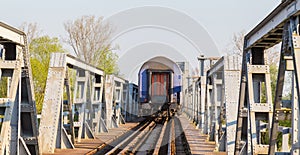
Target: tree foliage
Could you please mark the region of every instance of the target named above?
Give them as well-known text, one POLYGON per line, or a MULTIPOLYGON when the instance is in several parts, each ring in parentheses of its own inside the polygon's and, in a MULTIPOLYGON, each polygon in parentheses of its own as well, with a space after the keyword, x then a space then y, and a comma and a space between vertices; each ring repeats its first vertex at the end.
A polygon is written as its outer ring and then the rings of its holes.
POLYGON ((245 32, 246 31, 241 31, 241 32, 234 34, 233 39, 233 52, 241 56, 243 55, 244 40, 245 32))
POLYGON ((0 98, 7 98, 7 92, 8 78, 6 77, 1 77, 0 84, 0 98))
POLYGON ((58 52, 64 52, 62 45, 60 43, 58 38, 51 38, 48 36, 41 36, 43 37, 36 38, 32 40, 29 46, 29 47, 31 58, 30 57, 32 71, 34 87, 35 96, 37 108, 37 113, 41 113, 45 90, 46 83, 48 72, 50 57, 51 53, 58 52))
POLYGON ((118 58, 116 54, 112 52, 113 48, 110 42, 110 37, 112 33, 112 29, 109 23, 104 22, 102 17, 97 18, 94 16, 83 16, 73 21, 69 21, 64 24, 64 27, 68 34, 66 41, 72 48, 77 57, 104 70, 106 74, 111 74, 117 72, 117 66, 116 62, 118 58))

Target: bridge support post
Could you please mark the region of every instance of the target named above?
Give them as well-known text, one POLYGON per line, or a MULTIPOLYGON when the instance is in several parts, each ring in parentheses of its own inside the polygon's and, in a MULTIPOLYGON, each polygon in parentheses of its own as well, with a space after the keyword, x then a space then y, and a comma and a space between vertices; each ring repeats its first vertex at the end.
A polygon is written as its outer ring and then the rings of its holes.
POLYGON ((196 96, 197 96, 196 93, 196 82, 193 78, 192 81, 192 121, 195 122, 196 120, 197 113, 197 109, 196 96))
POLYGON ((129 89, 128 92, 129 90, 128 97, 128 111, 125 112, 127 112, 126 117, 127 115, 126 119, 127 117, 126 121, 132 121, 133 116, 135 113, 135 108, 134 97, 135 97, 134 93, 134 89, 133 84, 129 84, 128 89, 129 89))
POLYGON ((36 105, 34 97, 34 93, 32 76, 30 62, 30 56, 27 43, 27 37, 25 33, 15 28, 0 22, 0 74, 2 89, 1 87, 2 92, 0 98, 0 115, 2 118, 0 124, 1 128, 0 132, 1 136, 0 143, 0 154, 39 154, 38 129, 37 122, 36 105))
POLYGON ((211 95, 212 85, 210 84, 210 80, 208 78, 206 88, 206 98, 205 113, 205 124, 204 133, 206 134, 210 134, 211 132, 211 123, 212 125, 211 120, 212 120, 211 117, 212 119, 211 114, 212 112, 211 111, 212 107, 211 109, 211 100, 210 93, 211 95))
MULTIPOLYGON (((210 85, 212 86, 212 90, 210 95, 212 100, 211 100, 211 104, 214 109, 210 112, 213 113, 213 123, 212 125, 214 130, 210 132, 214 135, 210 138, 216 142, 216 146, 215 151, 225 151, 229 153, 229 154, 233 154, 234 150, 235 133, 237 112, 238 92, 239 88, 240 68, 240 60, 238 56, 224 56, 217 61, 207 72, 208 86, 210 85), (222 129, 225 128, 225 130, 222 129)), ((210 100, 209 95, 206 99, 207 103, 210 100)))
MULTIPOLYGON (((300 89, 299 84, 300 80, 299 76, 300 72, 300 47, 299 49, 300 42, 299 27, 298 29, 299 23, 299 16, 292 18, 286 22, 283 31, 282 40, 281 55, 279 64, 278 79, 276 87, 275 101, 274 108, 274 115, 272 127, 270 148, 269 153, 274 153, 276 144, 276 134, 278 130, 279 124, 279 120, 285 119, 284 114, 285 114, 284 109, 282 105, 282 97, 284 84, 284 80, 286 71, 292 71, 292 86, 291 90, 292 94, 291 100, 292 118, 292 140, 291 151, 290 149, 291 154, 299 154, 300 150, 300 145, 299 141, 300 137, 299 130, 300 126, 299 119, 300 116, 299 111, 299 105, 300 101, 299 97, 300 89)), ((282 149, 287 150, 287 146, 283 144, 282 149)), ((282 140, 287 140, 286 138, 282 140)), ((284 144, 285 142, 281 142, 284 144)))
POLYGON ((30 63, 29 58, 30 56, 28 51, 27 38, 24 32, 22 32, 10 26, 0 22, 0 36, 1 40, 0 53, 0 70, 1 82, 3 86, 7 85, 7 87, 2 89, 4 92, 1 97, 0 106, 0 114, 3 118, 1 122, 0 121, 1 127, 0 154, 39 154, 38 132, 37 121, 36 108, 34 96, 33 83, 30 63))
POLYGON ((297 93, 299 90, 296 85, 296 82, 295 75, 293 72, 292 91, 292 103, 291 101, 292 107, 292 141, 291 139, 292 143, 291 149, 290 151, 292 155, 295 155, 300 153, 300 141, 299 143, 300 137, 300 132, 299 134, 300 124, 299 120, 300 116, 300 112, 299 108, 300 108, 299 104, 299 100, 298 93, 297 93))
POLYGON ((211 104, 212 110, 212 117, 213 115, 212 122, 212 129, 214 129, 211 134, 212 136, 213 134, 213 138, 216 144, 216 146, 215 150, 218 151, 219 147, 219 129, 220 121, 221 107, 221 99, 222 93, 221 95, 222 82, 221 78, 220 73, 216 72, 212 77, 212 100, 211 104))
POLYGON ((260 143, 260 134, 260 129, 257 129, 257 123, 260 121, 264 121, 268 123, 267 128, 269 132, 271 129, 271 125, 273 114, 272 102, 270 74, 269 66, 266 65, 266 59, 265 55, 264 48, 255 47, 244 51, 243 56, 242 72, 241 79, 245 77, 245 81, 242 82, 241 85, 246 84, 246 86, 241 87, 240 92, 239 108, 238 109, 239 112, 237 121, 237 134, 235 146, 236 146, 236 153, 243 152, 242 148, 244 144, 247 144, 247 154, 268 154, 268 146, 266 142, 260 143), (247 142, 242 142, 242 139, 247 139, 247 142), (247 137, 241 137, 241 135, 247 135, 247 137), (247 111, 247 115, 243 114, 247 111), (263 86, 266 89, 262 89, 263 86))
POLYGON ((201 132, 204 133, 205 121, 205 104, 206 88, 206 76, 201 76, 200 79, 200 119, 199 121, 201 132))
MULTIPOLYGON (((282 105, 280 104, 282 101, 282 97, 284 81, 286 71, 292 71, 292 95, 291 99, 292 117, 292 137, 291 154, 299 154, 300 150, 300 144, 299 142, 300 136, 299 132, 300 124, 299 116, 300 117, 299 107, 300 99, 299 100, 300 92, 300 85, 299 87, 300 81, 300 47, 299 49, 300 41, 299 21, 300 17, 298 16, 293 18, 292 18, 287 22, 285 24, 282 37, 283 43, 282 42, 281 53, 278 75, 278 79, 276 87, 275 104, 274 106, 275 114, 279 116, 282 115, 282 105)), ((270 148, 269 153, 275 152, 274 143, 276 140, 276 131, 278 131, 278 122, 282 117, 277 117, 273 121, 273 126, 272 130, 271 139, 273 143, 270 144, 270 148)))
POLYGON ((120 109, 122 104, 123 92, 123 85, 129 83, 123 79, 120 78, 113 75, 106 75, 105 86, 105 105, 106 121, 107 127, 110 128, 118 127, 120 123, 120 118, 123 117, 120 109))
POLYGON ((126 121, 131 121, 138 116, 139 112, 138 107, 138 100, 137 102, 138 96, 138 87, 132 83, 130 83, 128 87, 129 91, 128 96, 128 107, 126 113, 127 118, 126 121))
POLYGON ((240 60, 238 56, 230 56, 224 59, 223 84, 223 92, 224 90, 223 98, 225 109, 225 118, 226 128, 225 133, 226 137, 225 142, 225 151, 229 154, 234 154, 234 146, 236 131, 236 127, 237 123, 236 120, 238 112, 238 98, 239 98, 238 94, 240 87, 240 60))
POLYGON ((81 138, 94 138, 94 134, 100 133, 101 128, 104 124, 101 118, 103 84, 103 71, 81 61, 69 55, 62 53, 55 53, 51 55, 44 100, 39 131, 41 153, 54 153, 55 148, 74 148, 75 137, 74 130, 75 127, 79 128, 77 142, 81 142, 81 138), (69 120, 63 121, 63 112, 68 110, 69 120), (74 85, 71 85, 69 79, 74 71, 75 73, 74 85), (64 94, 66 94, 67 102, 64 101, 64 94), (74 86, 74 91, 70 91, 72 86, 74 86), (71 93, 73 93, 73 99, 71 99, 71 93))
POLYGON ((54 148, 64 148, 65 145, 68 148, 74 148, 73 144, 66 134, 65 129, 63 126, 63 122, 62 118, 63 112, 63 94, 64 82, 66 75, 66 60, 65 55, 51 55, 50 63, 46 85, 43 108, 42 110, 40 126, 39 130, 40 136, 39 134, 41 153, 54 153, 54 148))
POLYGON ((128 81, 126 81, 126 84, 123 84, 123 90, 122 101, 121 114, 123 117, 125 122, 126 121, 129 119, 127 117, 129 116, 127 115, 130 110, 129 109, 129 85, 130 85, 128 81))

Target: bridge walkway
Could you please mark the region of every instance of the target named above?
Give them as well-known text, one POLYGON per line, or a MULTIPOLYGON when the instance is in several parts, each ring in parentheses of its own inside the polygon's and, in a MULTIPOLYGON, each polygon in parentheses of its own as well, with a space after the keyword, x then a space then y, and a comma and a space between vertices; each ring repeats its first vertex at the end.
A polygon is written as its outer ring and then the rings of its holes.
POLYGON ((194 155, 226 155, 226 153, 224 152, 215 152, 215 142, 211 141, 208 141, 208 135, 202 134, 201 133, 200 129, 196 129, 196 126, 190 121, 189 121, 185 115, 180 115, 179 118, 181 122, 186 137, 190 147, 191 153, 194 155))
POLYGON ((126 124, 122 124, 117 128, 115 128, 109 129, 109 131, 98 135, 97 134, 95 139, 82 139, 81 142, 75 143, 75 148, 73 149, 55 149, 55 153, 53 154, 42 154, 45 155, 63 155, 68 154, 76 155, 91 154, 95 154, 93 153, 97 152, 97 148, 101 146, 102 144, 106 143, 106 144, 111 142, 133 128, 139 123, 137 122, 127 122, 126 124))

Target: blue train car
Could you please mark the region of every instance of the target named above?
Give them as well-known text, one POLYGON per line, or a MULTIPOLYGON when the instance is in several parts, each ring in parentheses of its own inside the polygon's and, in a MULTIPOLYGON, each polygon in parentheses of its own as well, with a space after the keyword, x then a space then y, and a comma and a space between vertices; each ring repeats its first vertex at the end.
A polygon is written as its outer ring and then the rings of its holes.
POLYGON ((181 77, 182 73, 178 65, 174 62, 164 57, 156 57, 149 60, 143 64, 139 72, 139 101, 141 105, 141 115, 149 115, 154 114, 165 109, 171 104, 176 103, 174 104, 179 104, 180 102, 181 85, 182 81, 181 77))

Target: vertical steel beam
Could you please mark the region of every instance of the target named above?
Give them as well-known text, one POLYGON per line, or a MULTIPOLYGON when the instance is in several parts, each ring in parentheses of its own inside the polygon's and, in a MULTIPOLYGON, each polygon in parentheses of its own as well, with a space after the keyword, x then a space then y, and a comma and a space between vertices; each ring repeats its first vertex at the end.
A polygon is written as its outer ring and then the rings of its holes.
POLYGON ((242 148, 245 143, 247 143, 247 154, 268 154, 268 145, 263 144, 259 143, 259 137, 261 130, 256 128, 258 121, 264 120, 268 122, 267 128, 270 130, 273 113, 271 92, 269 67, 265 64, 266 60, 264 54, 264 48, 253 48, 248 51, 244 51, 243 56, 242 72, 241 79, 243 79, 241 84, 239 104, 239 112, 237 120, 237 132, 235 148, 235 154, 238 154, 243 151, 242 148), (266 103, 261 103, 261 95, 263 94, 261 91, 261 84, 263 81, 265 84, 265 89, 266 103), (243 120, 245 115, 243 114, 246 107, 247 109, 248 116, 247 120, 243 120), (242 138, 242 135, 247 135, 247 137, 242 138), (245 129, 248 131, 245 133, 245 129), (247 124, 242 123, 247 122, 247 124))
POLYGON ((13 73, 11 80, 10 90, 7 91, 9 91, 8 100, 3 104, 7 104, 7 107, 5 108, 4 119, 3 124, 2 122, 1 137, 3 138, 1 144, 2 144, 1 151, 2 154, 17 154, 17 151, 19 151, 19 145, 18 140, 20 136, 19 132, 20 126, 19 120, 20 110, 19 111, 20 107, 21 83, 21 67, 20 63, 18 64, 14 70, 13 73))
POLYGON ((78 127, 78 142, 80 142, 81 138, 94 138, 94 133, 99 133, 104 125, 103 121, 101 118, 103 84, 103 72, 100 70, 73 57, 63 53, 53 53, 51 57, 49 68, 43 107, 40 126, 40 145, 42 153, 54 153, 54 148, 74 148, 73 144, 75 136, 73 128, 78 127), (63 102, 64 86, 66 86, 66 93, 68 100, 68 107, 69 121, 70 126, 71 140, 63 124, 63 102), (73 98, 71 101, 71 93, 70 89, 71 85, 69 82, 69 72, 72 68, 76 73, 75 85, 73 98), (76 107, 79 112, 78 116, 80 120, 77 122, 73 122, 74 114, 76 107))
POLYGON ((128 103, 133 105, 132 108, 133 109, 131 114, 132 117, 133 115, 135 119, 139 114, 139 110, 138 112, 139 108, 138 99, 139 92, 138 94, 138 86, 134 85, 136 84, 131 83, 130 85, 132 85, 133 93, 129 95, 134 97, 132 97, 132 102, 130 102, 128 103))
POLYGON ((127 120, 130 121, 132 121, 132 115, 135 114, 135 110, 134 106, 135 108, 134 97, 135 97, 134 92, 133 84, 129 84, 129 92, 128 97, 129 95, 128 108, 129 106, 128 115, 129 115, 127 120))
POLYGON ((199 125, 200 123, 200 128, 202 131, 202 133, 204 133, 205 121, 205 105, 206 89, 205 91, 206 87, 206 78, 205 76, 201 76, 200 79, 200 95, 199 93, 200 97, 200 120, 199 125))
POLYGON ((188 79, 189 73, 189 66, 188 62, 183 62, 183 66, 182 69, 183 67, 182 74, 183 72, 182 79, 182 93, 180 93, 180 104, 183 112, 187 113, 188 112, 187 108, 188 102, 188 91, 189 83, 188 79))
POLYGON ((133 89, 134 90, 133 93, 134 91, 133 96, 133 100, 132 104, 134 105, 133 108, 134 109, 133 112, 133 116, 136 118, 139 114, 139 110, 138 97, 139 99, 138 95, 139 95, 138 91, 138 87, 136 86, 134 86, 133 89))
POLYGON ((238 102, 239 96, 238 96, 240 88, 240 60, 238 56, 229 56, 224 58, 223 82, 224 95, 225 111, 226 132, 226 152, 229 154, 234 154, 234 147, 236 131, 237 119, 236 121, 238 110, 238 102))
POLYGON ((90 83, 91 85, 90 78, 90 72, 79 68, 76 71, 75 89, 74 102, 75 105, 78 109, 79 116, 78 117, 78 121, 79 126, 78 133, 77 141, 81 143, 81 138, 87 139, 88 138, 94 138, 94 135, 89 124, 91 120, 90 113, 92 112, 91 109, 91 99, 90 94, 91 96, 90 87, 91 89, 90 83))
POLYGON ((216 144, 215 149, 216 150, 218 151, 219 139, 218 131, 219 127, 219 122, 218 118, 219 118, 218 106, 219 108, 218 104, 219 106, 218 99, 218 94, 219 94, 218 90, 218 86, 220 82, 217 78, 217 73, 215 73, 212 78, 213 78, 213 82, 212 87, 213 85, 212 94, 212 107, 213 111, 212 109, 213 117, 213 127, 214 131, 213 132, 215 144, 216 144))
MULTIPOLYGON (((242 150, 246 144, 246 143, 242 141, 243 123, 245 115, 244 109, 246 109, 246 113, 247 111, 246 106, 245 108, 244 104, 246 97, 246 77, 245 75, 241 75, 240 93, 239 94, 238 110, 237 121, 236 130, 235 147, 235 155, 239 155, 242 150)), ((245 68, 243 66, 242 68, 242 73, 245 68)), ((247 112, 246 117, 248 114, 247 112)), ((244 65, 244 62, 243 63, 244 65)), ((247 117, 246 118, 247 120, 247 117)))
POLYGON ((206 110, 205 115, 205 124, 204 133, 206 134, 210 134, 211 130, 211 95, 210 97, 211 92, 210 94, 212 88, 212 84, 211 86, 209 81, 211 80, 207 80, 206 91, 206 101, 205 110, 206 108, 205 112, 206 110))
POLYGON ((196 85, 194 79, 192 79, 192 121, 194 122, 196 119, 196 107, 197 109, 196 104, 196 92, 195 88, 196 90, 196 85))
POLYGON ((274 154, 277 140, 277 133, 279 125, 279 121, 278 116, 280 112, 282 99, 283 89, 284 80, 285 76, 285 68, 286 70, 284 57, 287 53, 287 49, 289 37, 289 32, 288 28, 289 24, 287 23, 286 23, 283 31, 284 33, 282 39, 283 37, 283 41, 281 47, 281 52, 280 56, 278 72, 277 79, 275 97, 273 109, 274 113, 273 114, 272 126, 270 139, 269 154, 274 154))
POLYGON ((197 106, 196 105, 197 109, 196 126, 197 124, 196 128, 199 129, 200 127, 200 115, 201 107, 200 103, 201 105, 200 96, 201 98, 200 93, 200 83, 199 78, 198 76, 196 83, 196 100, 197 106))
MULTIPOLYGON (((218 151, 219 149, 219 134, 220 118, 221 110, 220 112, 221 107, 221 103, 222 89, 219 88, 222 88, 222 79, 217 75, 221 75, 220 74, 219 70, 210 74, 211 79, 212 79, 211 83, 212 87, 211 96, 211 110, 212 118, 211 123, 212 121, 212 127, 210 127, 214 130, 210 132, 216 144, 215 150, 218 151)), ((213 67, 212 65, 211 67, 213 67)))
MULTIPOLYGON (((22 32, 1 22, 1 32, 0 36, 3 41, 4 50, 2 50, 0 62, 1 77, 7 77, 7 95, 1 99, 0 108, 2 109, 4 117, 1 129, 0 154, 39 154, 38 141, 38 135, 36 109, 33 91, 33 86, 29 56, 27 41, 26 35, 22 32), (19 43, 12 42, 16 38, 10 38, 14 36, 19 36, 19 43)), ((4 82, 4 78, 0 80, 4 82)))
POLYGON ((124 84, 123 96, 122 103, 123 101, 122 110, 122 115, 124 115, 125 122, 126 121, 128 121, 128 114, 130 110, 129 109, 129 104, 128 106, 129 97, 128 99, 129 95, 129 85, 130 85, 128 81, 127 80, 126 84, 124 84))
POLYGON ((106 75, 105 88, 105 92, 106 116, 106 120, 108 128, 118 127, 119 123, 120 114, 120 110, 117 106, 116 108, 116 103, 121 104, 122 100, 123 90, 122 86, 126 81, 120 78, 113 75, 106 75), (117 117, 117 121, 116 119, 117 117))
POLYGON ((114 88, 115 83, 114 81, 114 77, 112 75, 108 75, 106 76, 105 85, 105 102, 106 118, 106 123, 108 128, 112 128, 112 122, 113 108, 112 110, 113 104, 114 88))
POLYGON ((299 120, 300 116, 299 107, 298 93, 296 92, 300 91, 297 89, 295 75, 293 72, 292 89, 292 112, 293 110, 292 117, 292 135, 291 139, 292 143, 292 146, 290 151, 292 155, 296 155, 300 153, 300 144, 299 140, 300 138, 299 131, 300 125, 299 120))
POLYGON ((21 137, 19 142, 19 146, 24 148, 32 154, 39 153, 38 142, 38 130, 36 109, 36 105, 34 97, 34 92, 32 76, 31 68, 30 63, 30 57, 28 49, 28 45, 26 36, 24 33, 23 38, 24 42, 24 46, 22 48, 23 53, 19 55, 23 56, 23 61, 24 65, 22 69, 21 82, 21 99, 20 97, 21 102, 20 113, 21 113, 19 118, 20 126, 23 130, 20 130, 20 135, 21 137), (24 144, 25 142, 26 146, 22 144, 24 144), (24 134, 27 133, 29 134, 24 134))
MULTIPOLYGON (((293 112, 293 116, 299 116, 300 92, 300 48, 299 21, 299 17, 298 15, 296 26, 297 30, 293 31, 292 38, 292 52, 293 56, 294 72, 294 79, 293 86, 296 86, 296 90, 294 87, 293 92, 293 102, 291 102, 297 105, 295 106, 294 107, 293 112)), ((297 128, 295 129, 293 129, 293 142, 292 149, 293 153, 296 152, 297 152, 299 153, 300 149, 299 141, 300 139, 299 126, 300 123, 299 118, 295 118, 297 119, 293 119, 293 127, 297 128)))
POLYGON ((62 122, 62 112, 63 92, 64 82, 66 70, 66 55, 60 54, 53 54, 51 56, 46 85, 44 101, 41 117, 41 119, 39 131, 40 149, 42 153, 54 153, 55 148, 60 147, 63 145, 69 147, 74 148, 74 147, 70 139, 65 134, 62 122), (68 142, 61 140, 61 137, 67 138, 68 142))
POLYGON ((69 104, 68 105, 69 114, 69 118, 68 118, 70 122, 70 128, 71 140, 74 145, 75 143, 75 138, 74 125, 74 121, 73 117, 74 119, 73 106, 73 100, 71 98, 71 89, 69 75, 68 71, 66 71, 66 75, 65 82, 66 90, 67 100, 69 104))
POLYGON ((104 84, 103 79, 103 75, 100 75, 95 73, 91 73, 91 92, 90 99, 92 106, 91 104, 90 114, 91 116, 90 121, 90 125, 92 129, 92 130, 96 135, 102 132, 102 119, 101 115, 102 111, 102 95, 104 84))

